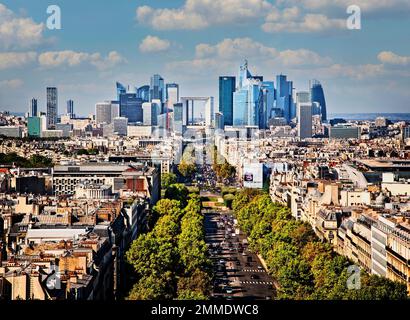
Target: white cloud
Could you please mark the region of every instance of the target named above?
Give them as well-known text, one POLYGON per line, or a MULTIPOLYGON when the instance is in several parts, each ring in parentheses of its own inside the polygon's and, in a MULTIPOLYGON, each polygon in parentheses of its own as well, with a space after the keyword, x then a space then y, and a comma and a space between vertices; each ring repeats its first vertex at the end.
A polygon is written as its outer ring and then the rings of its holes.
POLYGON ((275 48, 267 46, 250 38, 237 38, 233 39, 227 38, 213 46, 208 44, 199 44, 196 48, 196 58, 213 58, 219 61, 237 59, 242 59, 246 58, 276 62, 278 64, 289 66, 316 65, 327 65, 331 63, 331 59, 320 55, 310 50, 304 49, 279 51, 275 48))
POLYGON ((368 12, 384 10, 401 10, 410 8, 410 2, 407 0, 354 0, 356 1, 348 0, 331 0, 333 1, 325 0, 277 0, 277 4, 282 5, 287 5, 292 4, 298 5, 307 9, 314 10, 320 10, 337 7, 340 8, 346 8, 351 5, 357 5, 363 10, 368 12))
POLYGON ((16 89, 22 87, 24 83, 21 79, 12 79, 10 80, 4 80, 0 81, 0 88, 11 89, 16 89))
POLYGON ((158 30, 184 29, 188 29, 192 30, 205 28, 214 25, 222 25, 230 23, 242 23, 246 21, 251 21, 262 16, 273 7, 271 3, 265 0, 186 0, 185 4, 181 7, 172 9, 164 8, 155 9, 148 6, 142 6, 137 8, 137 20, 141 23, 149 25, 158 30))
POLYGON ((33 52, 0 52, 0 70, 8 69, 11 68, 20 67, 29 63, 36 61, 37 55, 37 53, 33 52))
POLYGON ((320 32, 338 29, 346 29, 346 20, 342 19, 332 19, 322 14, 307 14, 303 16, 298 8, 294 7, 285 9, 282 13, 279 13, 275 10, 268 15, 265 22, 262 26, 262 30, 266 32, 273 33, 286 32, 299 33, 320 32))
POLYGON ((410 65, 410 56, 402 56, 398 55, 393 52, 389 51, 384 51, 379 53, 378 58, 379 61, 384 64, 403 66, 405 66, 410 65))
POLYGON ((0 46, 7 49, 16 48, 28 48, 36 46, 40 44, 44 41, 43 34, 45 27, 43 23, 36 23, 30 18, 17 17, 15 14, 4 5, 0 3, 0 46))
POLYGON ((252 65, 256 65, 253 70, 257 73, 268 69, 273 71, 281 69, 282 70, 290 68, 296 69, 300 68, 304 69, 308 68, 329 66, 333 63, 330 58, 321 56, 317 53, 307 49, 289 50, 280 51, 275 48, 267 46, 250 38, 238 38, 232 39, 228 38, 214 45, 208 44, 197 44, 195 56, 192 60, 177 61, 167 64, 168 70, 179 70, 186 73, 193 74, 220 74, 228 72, 233 73, 237 68, 239 63, 245 59, 249 59, 252 65))
POLYGON ((149 35, 145 38, 144 38, 139 47, 140 51, 144 53, 157 52, 163 51, 167 50, 170 46, 170 42, 167 40, 161 39, 158 37, 149 35))
POLYGON ((107 57, 102 57, 100 53, 96 53, 92 54, 88 53, 71 51, 70 49, 65 51, 61 51, 47 52, 40 54, 38 60, 40 65, 47 68, 51 68, 63 66, 73 67, 78 66, 84 63, 88 63, 94 66, 100 70, 106 70, 116 66, 121 63, 126 61, 118 52, 114 51, 110 52, 107 57))

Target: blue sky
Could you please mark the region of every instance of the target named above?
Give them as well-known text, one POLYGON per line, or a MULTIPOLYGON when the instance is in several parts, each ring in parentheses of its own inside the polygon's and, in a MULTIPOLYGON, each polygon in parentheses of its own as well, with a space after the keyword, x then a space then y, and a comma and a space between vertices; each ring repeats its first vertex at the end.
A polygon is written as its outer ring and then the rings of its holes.
POLYGON ((410 0, 355 0, 362 12, 362 30, 347 30, 346 25, 348 0, 186 0, 175 1, 91 0, 52 0, 0 0, 0 110, 27 112, 30 98, 38 97, 40 109, 45 110, 45 86, 59 87, 59 112, 65 111, 65 100, 74 99, 76 114, 86 115, 92 112, 96 102, 115 98, 115 80, 134 87, 148 84, 150 76, 155 73, 161 74, 167 82, 176 82, 180 84, 182 95, 217 96, 218 75, 236 75, 239 64, 247 57, 252 72, 273 80, 278 73, 285 73, 294 82, 296 90, 307 90, 309 78, 322 81, 328 102, 329 112, 409 112, 410 86, 410 0), (46 29, 47 7, 52 4, 60 5, 62 15, 62 30, 50 30, 46 29))

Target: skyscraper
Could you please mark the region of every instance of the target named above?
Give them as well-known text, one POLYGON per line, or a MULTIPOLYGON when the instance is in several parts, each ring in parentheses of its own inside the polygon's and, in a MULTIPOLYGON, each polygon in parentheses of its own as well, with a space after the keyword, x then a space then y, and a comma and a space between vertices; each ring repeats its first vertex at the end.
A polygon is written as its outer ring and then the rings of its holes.
POLYGON ((117 82, 116 84, 117 98, 118 102, 120 100, 120 96, 121 94, 125 94, 127 91, 124 85, 120 84, 122 83, 117 82))
POLYGON ((32 100, 31 98, 30 111, 30 116, 33 117, 37 117, 38 111, 38 103, 37 99, 33 98, 32 100))
POLYGON ((58 97, 57 88, 55 87, 47 87, 47 128, 50 129, 55 128, 56 122, 57 124, 58 108, 58 97))
POLYGON ((73 117, 74 113, 74 101, 70 99, 70 100, 67 101, 67 114, 71 116, 69 117, 73 117))
POLYGON ((276 81, 277 85, 276 92, 276 109, 280 111, 282 114, 276 116, 281 116, 285 118, 288 123, 291 121, 294 112, 292 112, 293 100, 292 94, 293 90, 293 84, 291 81, 287 81, 287 75, 278 75, 276 81))
POLYGON ((157 126, 158 124, 158 116, 160 113, 160 106, 155 102, 145 102, 142 104, 143 112, 143 124, 147 126, 157 126))
POLYGON ((220 76, 219 79, 219 111, 223 114, 224 118, 224 125, 231 126, 233 125, 233 95, 235 91, 236 83, 236 77, 230 76, 220 76))
POLYGON ((150 94, 150 101, 154 100, 152 99, 158 99, 162 101, 160 102, 164 102, 164 80, 160 75, 156 74, 151 77, 150 94))
POLYGON ((123 117, 117 117, 112 120, 113 126, 113 132, 120 136, 126 136, 127 134, 128 119, 123 117))
POLYGON ((150 92, 150 87, 149 85, 145 85, 137 89, 137 98, 140 98, 144 104, 144 102, 149 102, 150 100, 150 96, 149 98, 150 92))
POLYGON ((95 107, 96 121, 97 124, 101 124, 105 123, 106 124, 110 124, 112 121, 112 109, 110 100, 105 102, 97 103, 95 107))
POLYGON ((327 109, 325 97, 324 93, 323 88, 320 82, 316 80, 312 80, 311 85, 311 99, 312 105, 315 101, 316 102, 320 105, 320 113, 322 116, 322 121, 325 122, 327 121, 327 109))
POLYGON ((259 111, 261 107, 262 91, 261 92, 262 82, 258 79, 253 78, 248 69, 248 64, 245 60, 245 64, 240 67, 239 74, 239 81, 237 90, 233 93, 233 126, 259 126, 259 111))
POLYGON ((179 102, 179 85, 175 83, 170 83, 166 84, 166 99, 167 103, 170 107, 179 102))
POLYGON ((126 93, 120 95, 120 117, 123 117, 128 118, 128 122, 132 123, 141 122, 142 124, 143 120, 142 99, 137 97, 137 93, 126 93))
POLYGON ((302 139, 311 138, 313 133, 312 132, 312 105, 309 101, 309 103, 299 103, 298 106, 298 136, 302 139))

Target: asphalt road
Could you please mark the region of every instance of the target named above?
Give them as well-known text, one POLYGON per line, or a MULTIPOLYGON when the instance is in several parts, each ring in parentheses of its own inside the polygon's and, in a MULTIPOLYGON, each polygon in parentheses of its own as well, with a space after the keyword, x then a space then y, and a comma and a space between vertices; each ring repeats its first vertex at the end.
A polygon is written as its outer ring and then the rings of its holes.
POLYGON ((273 280, 264 269, 258 257, 247 250, 247 243, 244 244, 245 235, 237 229, 234 223, 234 218, 231 214, 223 213, 214 213, 212 214, 207 214, 205 219, 206 239, 214 264, 214 268, 216 276, 214 286, 213 299, 220 299, 235 300, 239 299, 270 300, 274 298, 274 291, 273 280))

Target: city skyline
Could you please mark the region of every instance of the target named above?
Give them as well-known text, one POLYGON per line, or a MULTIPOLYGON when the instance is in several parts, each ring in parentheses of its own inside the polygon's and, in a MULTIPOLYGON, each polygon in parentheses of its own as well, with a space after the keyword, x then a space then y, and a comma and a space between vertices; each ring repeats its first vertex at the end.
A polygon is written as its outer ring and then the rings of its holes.
POLYGON ((0 32, 0 66, 2 73, 0 80, 0 109, 27 112, 31 98, 37 98, 39 110, 45 111, 46 99, 43 87, 59 87, 60 106, 70 99, 74 100, 79 116, 91 113, 96 102, 111 99, 116 95, 112 85, 117 81, 135 86, 149 85, 149 77, 157 73, 169 81, 181 84, 181 95, 217 96, 219 75, 234 74, 237 67, 246 57, 253 66, 253 73, 269 78, 282 73, 293 79, 295 88, 300 91, 309 89, 307 84, 310 79, 319 79, 325 88, 329 113, 362 111, 381 112, 387 109, 392 112, 407 112, 410 53, 409 43, 392 39, 391 34, 404 36, 405 26, 410 24, 405 18, 410 6, 406 1, 375 3, 369 5, 369 1, 357 1, 363 12, 362 30, 345 29, 347 1, 340 1, 333 5, 304 1, 304 9, 298 8, 295 1, 238 0, 233 2, 237 10, 231 10, 222 5, 222 1, 215 1, 209 6, 206 1, 146 1, 118 4, 113 2, 99 3, 90 0, 86 3, 57 1, 61 9, 62 30, 48 30, 46 26, 48 2, 43 0, 35 2, 2 0, 0 4, 0 11, 5 24, 11 28, 11 33, 0 32), (98 19, 91 19, 90 14, 98 6, 98 19), (384 89, 386 93, 380 96, 373 94, 384 89), (218 18, 214 17, 216 12, 224 13, 218 18), (106 24, 113 18, 116 24, 106 24))

